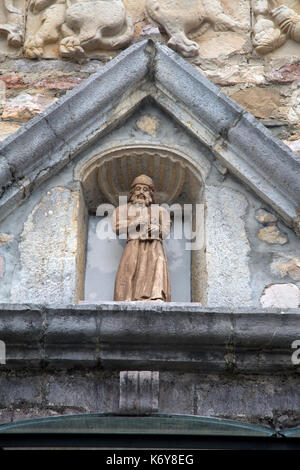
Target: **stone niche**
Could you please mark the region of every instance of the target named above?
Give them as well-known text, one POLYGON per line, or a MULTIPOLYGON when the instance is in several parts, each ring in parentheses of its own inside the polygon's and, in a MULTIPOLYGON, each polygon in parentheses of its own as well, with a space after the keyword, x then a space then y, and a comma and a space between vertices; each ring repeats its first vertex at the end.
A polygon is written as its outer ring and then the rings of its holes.
POLYGON ((89 215, 89 222, 86 265, 85 302, 113 301, 114 280, 126 241, 112 232, 109 217, 114 209, 119 203, 119 197, 128 196, 132 180, 140 174, 146 174, 152 177, 155 183, 155 203, 166 204, 170 208, 173 221, 172 231, 169 239, 163 240, 167 254, 171 281, 172 301, 203 302, 206 290, 206 267, 204 241, 204 226, 202 217, 197 221, 195 207, 198 202, 201 211, 203 204, 204 185, 201 174, 192 163, 187 161, 186 156, 177 151, 148 145, 121 148, 96 156, 78 168, 76 178, 81 181, 87 211, 89 215), (196 242, 191 231, 199 233, 197 250, 190 250, 190 245, 196 242))

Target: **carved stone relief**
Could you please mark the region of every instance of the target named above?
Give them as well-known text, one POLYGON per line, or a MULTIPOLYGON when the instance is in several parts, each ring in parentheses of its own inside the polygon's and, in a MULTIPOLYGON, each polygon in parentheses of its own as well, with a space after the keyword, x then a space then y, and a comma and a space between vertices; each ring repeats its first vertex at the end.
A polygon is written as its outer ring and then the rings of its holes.
POLYGON ((253 44, 257 53, 262 54, 266 54, 278 49, 290 39, 297 42, 300 42, 300 17, 295 10, 277 0, 253 0, 253 10, 256 21, 253 30, 253 44))
POLYGON ((235 20, 224 12, 223 4, 218 0, 147 0, 146 8, 149 16, 169 37, 168 45, 176 51, 181 53, 184 57, 193 57, 197 55, 199 51, 199 44, 191 39, 196 34, 197 38, 204 33, 212 26, 215 31, 242 31, 247 29, 247 25, 235 20))
POLYGON ((7 52, 11 52, 15 53, 23 45, 24 39, 24 22, 25 0, 2 0, 0 4, 0 20, 1 46, 1 50, 7 52))
POLYGON ((81 59, 93 51, 121 49, 129 45, 133 38, 133 21, 127 13, 122 0, 82 0, 72 3, 67 0, 31 0, 28 7, 27 30, 25 46, 25 55, 29 58, 55 58, 59 56, 67 58, 81 59))

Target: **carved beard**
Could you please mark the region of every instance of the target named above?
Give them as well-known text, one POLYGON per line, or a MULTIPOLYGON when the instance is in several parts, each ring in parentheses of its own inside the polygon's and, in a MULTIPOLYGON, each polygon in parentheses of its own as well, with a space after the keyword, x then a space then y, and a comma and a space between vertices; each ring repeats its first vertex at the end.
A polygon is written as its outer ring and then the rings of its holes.
POLYGON ((152 200, 151 196, 146 196, 142 193, 133 193, 133 194, 130 201, 131 202, 136 205, 136 204, 143 205, 147 207, 151 205, 152 201, 152 200))

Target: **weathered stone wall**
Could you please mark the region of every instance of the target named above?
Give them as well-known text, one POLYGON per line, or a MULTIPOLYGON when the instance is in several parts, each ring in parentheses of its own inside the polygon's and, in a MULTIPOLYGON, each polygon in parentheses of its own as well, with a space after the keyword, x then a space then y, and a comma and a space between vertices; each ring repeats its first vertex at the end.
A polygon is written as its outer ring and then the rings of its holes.
MULTIPOLYGON (((232 419, 245 422, 265 425, 276 431, 286 427, 298 426, 300 418, 300 404, 297 392, 299 381, 298 375, 291 376, 279 375, 266 376, 221 374, 205 375, 188 373, 160 372, 160 379, 158 401, 158 413, 181 414, 232 419)), ((84 369, 79 371, 55 371, 51 373, 26 371, 18 372, 1 372, 0 383, 0 425, 33 418, 84 413, 119 413, 120 386, 118 372, 89 371, 84 369)))
MULTIPOLYGON (((196 46, 187 54, 181 48, 182 41, 170 46, 182 53, 193 66, 220 87, 220 89, 252 113, 295 151, 300 148, 299 99, 299 88, 298 84, 300 77, 299 54, 300 47, 296 33, 290 33, 285 36, 268 12, 266 0, 228 0, 213 1, 195 0, 188 2, 189 8, 185 8, 182 0, 165 0, 161 2, 161 15, 155 16, 152 10, 153 0, 149 1, 146 9, 146 0, 123 0, 128 14, 132 19, 134 27, 130 43, 148 38, 167 43, 171 35, 163 32, 167 17, 171 23, 175 10, 184 25, 196 11, 204 10, 212 23, 193 24, 194 28, 188 35, 196 46), (224 25, 218 18, 221 5, 227 18, 224 25), (276 33, 281 34, 281 41, 276 40, 276 33), (265 49, 257 44, 269 45, 265 49), (230 19, 233 25, 227 24, 230 19)), ((1 114, 0 135, 2 139, 14 132, 24 123, 39 113, 61 96, 73 88, 117 54, 120 50, 113 47, 108 51, 101 44, 85 56, 65 54, 65 60, 59 52, 59 40, 55 35, 55 20, 50 29, 54 36, 46 40, 45 50, 37 45, 33 48, 30 42, 36 35, 39 28, 39 17, 43 12, 34 11, 20 1, 17 6, 21 9, 27 8, 26 19, 27 30, 24 47, 19 27, 19 35, 14 47, 8 45, 4 36, 0 45, 1 114)), ((300 4, 293 0, 278 0, 278 4, 292 8, 295 13, 300 14, 300 4)), ((20 14, 17 19, 11 18, 12 25, 20 23, 20 14)), ((298 25, 299 17, 295 16, 293 21, 298 25)), ((52 7, 43 10, 48 14, 52 7)), ((56 8, 61 6, 50 1, 56 8)), ((269 4, 269 11, 273 10, 269 4)))

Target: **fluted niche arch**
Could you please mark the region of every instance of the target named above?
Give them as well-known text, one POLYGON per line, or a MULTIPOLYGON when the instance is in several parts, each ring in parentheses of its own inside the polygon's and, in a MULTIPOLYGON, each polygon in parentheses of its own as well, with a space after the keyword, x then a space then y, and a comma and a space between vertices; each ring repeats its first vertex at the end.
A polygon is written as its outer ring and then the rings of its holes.
MULTIPOLYGON (((159 146, 128 145, 107 150, 80 164, 76 169, 76 177, 81 183, 86 206, 90 216, 89 231, 92 225, 95 231, 95 223, 91 224, 91 219, 96 216, 97 208, 102 204, 112 204, 115 208, 118 204, 118 197, 128 195, 131 183, 135 177, 141 174, 146 174, 154 179, 156 190, 156 203, 181 206, 187 224, 187 215, 191 210, 191 229, 194 233, 197 230, 202 232, 199 237, 202 241, 199 246, 201 248, 191 250, 189 254, 190 258, 189 277, 189 296, 182 299, 176 298, 176 301, 188 301, 205 303, 206 281, 206 269, 204 231, 203 219, 196 228, 196 206, 204 207, 204 176, 201 170, 201 165, 196 165, 191 157, 181 151, 159 146)), ((204 217, 204 209, 197 214, 204 217)), ((92 301, 97 299, 89 299, 85 297, 85 301, 92 301)), ((114 271, 118 264, 115 259, 114 271)), ((111 296, 102 300, 112 300, 111 296)), ((103 259, 103 264, 108 262, 103 259)), ((112 285, 109 290, 112 292, 112 285)), ((168 244, 168 239, 164 242, 168 244)))

